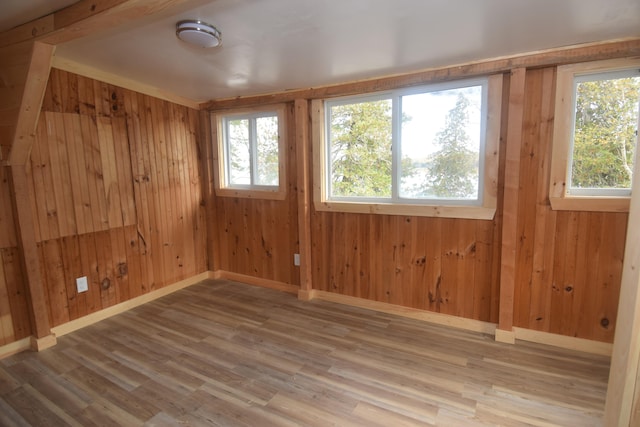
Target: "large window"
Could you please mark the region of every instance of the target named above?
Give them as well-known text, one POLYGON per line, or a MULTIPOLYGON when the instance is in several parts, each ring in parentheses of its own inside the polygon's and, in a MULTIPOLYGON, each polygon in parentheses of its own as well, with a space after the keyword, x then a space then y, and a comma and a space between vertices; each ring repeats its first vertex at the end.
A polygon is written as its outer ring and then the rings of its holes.
POLYGON ((323 122, 323 129, 314 131, 314 138, 320 157, 318 178, 322 185, 316 192, 316 208, 329 210, 411 214, 416 215, 485 218, 492 218, 494 213, 497 170, 497 152, 501 77, 492 77, 445 83, 374 94, 340 98, 325 101, 321 113, 325 120, 316 119, 317 125, 323 122))
POLYGON ((589 63, 558 68, 558 99, 556 103, 556 128, 554 134, 554 145, 552 170, 551 201, 554 208, 563 209, 608 210, 616 211, 628 209, 638 136, 640 96, 640 62, 632 64, 624 61, 589 63))
POLYGON ((284 194, 283 139, 284 120, 283 107, 274 107, 265 109, 242 111, 214 115, 215 128, 217 132, 218 151, 218 162, 216 162, 216 189, 219 195, 270 198, 282 198, 284 194))

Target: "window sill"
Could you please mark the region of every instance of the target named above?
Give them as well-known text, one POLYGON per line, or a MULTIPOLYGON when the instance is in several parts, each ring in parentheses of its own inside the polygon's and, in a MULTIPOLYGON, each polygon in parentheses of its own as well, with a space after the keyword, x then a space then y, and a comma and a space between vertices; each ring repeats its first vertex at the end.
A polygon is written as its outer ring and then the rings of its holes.
POLYGON ((496 209, 491 207, 475 206, 454 206, 432 205, 419 205, 372 203, 342 202, 321 202, 315 201, 314 206, 317 211, 326 211, 352 213, 400 215, 449 218, 467 219, 490 220, 494 218, 496 209))
POLYGON ((628 212, 630 204, 630 197, 600 197, 574 196, 566 197, 550 197, 551 206, 553 210, 588 211, 599 212, 628 212))
POLYGON ((281 190, 275 190, 271 191, 267 190, 249 190, 245 189, 223 188, 215 188, 215 192, 216 196, 223 197, 243 198, 252 199, 275 200, 284 200, 286 197, 286 192, 281 190))

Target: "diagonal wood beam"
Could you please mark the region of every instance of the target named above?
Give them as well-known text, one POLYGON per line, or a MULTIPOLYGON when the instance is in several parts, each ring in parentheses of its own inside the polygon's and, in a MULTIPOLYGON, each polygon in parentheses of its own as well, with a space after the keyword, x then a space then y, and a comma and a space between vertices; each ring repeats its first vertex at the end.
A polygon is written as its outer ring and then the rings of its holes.
POLYGON ((34 42, 32 47, 31 58, 26 75, 26 79, 19 110, 17 111, 17 115, 13 139, 8 164, 13 165, 26 165, 35 138, 35 132, 50 72, 55 46, 39 42, 34 42))

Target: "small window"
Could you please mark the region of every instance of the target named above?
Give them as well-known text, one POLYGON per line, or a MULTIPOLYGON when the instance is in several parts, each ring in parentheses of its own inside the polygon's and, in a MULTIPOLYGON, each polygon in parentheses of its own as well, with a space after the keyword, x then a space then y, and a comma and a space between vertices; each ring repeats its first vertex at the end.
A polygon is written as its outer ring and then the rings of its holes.
POLYGON ((486 176, 497 173, 498 113, 501 93, 500 76, 445 83, 375 94, 347 97, 325 101, 321 112, 324 116, 323 136, 313 136, 322 158, 318 179, 323 183, 316 198, 316 208, 322 210, 391 213, 433 216, 491 218, 495 211, 495 178, 486 176), (489 109, 493 113, 489 132, 489 109), (490 87, 497 92, 489 97, 490 87))
POLYGON ((215 128, 217 132, 218 152, 218 160, 216 164, 216 189, 218 195, 229 196, 284 199, 284 174, 283 159, 285 150, 283 149, 284 107, 266 109, 234 112, 214 115, 215 128))
POLYGON ((582 69, 577 65, 558 68, 558 97, 562 98, 556 104, 556 125, 552 163, 551 203, 556 208, 615 211, 628 209, 638 136, 640 96, 640 63, 632 68, 625 62, 601 62, 594 64, 583 65, 587 69, 582 69))

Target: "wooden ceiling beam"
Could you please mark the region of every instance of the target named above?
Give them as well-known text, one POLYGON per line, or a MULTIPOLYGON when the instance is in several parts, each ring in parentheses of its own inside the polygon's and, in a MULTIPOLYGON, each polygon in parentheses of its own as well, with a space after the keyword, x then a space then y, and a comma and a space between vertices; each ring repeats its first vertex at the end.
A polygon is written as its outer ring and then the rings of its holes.
POLYGON ((75 4, 46 16, 0 33, 0 47, 31 40, 55 45, 77 39, 133 21, 158 13, 162 11, 188 2, 189 0, 81 0, 75 4))

